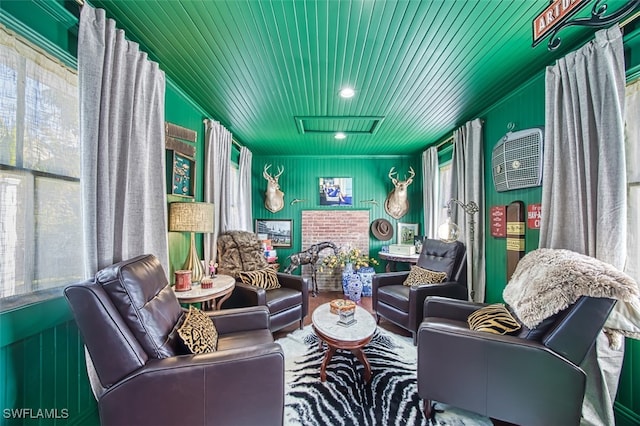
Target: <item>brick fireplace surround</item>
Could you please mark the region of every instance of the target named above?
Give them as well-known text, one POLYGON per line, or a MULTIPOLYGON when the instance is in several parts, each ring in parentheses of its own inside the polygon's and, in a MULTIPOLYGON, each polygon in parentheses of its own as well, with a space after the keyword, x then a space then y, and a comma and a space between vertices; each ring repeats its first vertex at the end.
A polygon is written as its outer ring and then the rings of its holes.
MULTIPOLYGON (((340 247, 360 248, 365 255, 369 249, 369 229, 370 223, 369 210, 307 210, 302 212, 302 251, 314 244, 326 241, 330 241, 340 247)), ((319 291, 342 291, 341 276, 341 269, 332 270, 325 268, 322 272, 318 271, 317 280, 319 291)), ((320 253, 320 259, 316 265, 320 268, 323 258, 332 253, 332 249, 326 249, 320 253)), ((308 265, 302 268, 302 276, 311 278, 311 269, 308 265)))

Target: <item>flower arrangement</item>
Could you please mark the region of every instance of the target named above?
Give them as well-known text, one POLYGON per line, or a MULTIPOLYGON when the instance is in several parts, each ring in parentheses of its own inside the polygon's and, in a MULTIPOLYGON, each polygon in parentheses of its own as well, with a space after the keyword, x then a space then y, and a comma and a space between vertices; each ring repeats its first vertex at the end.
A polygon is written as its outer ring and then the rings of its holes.
POLYGON ((340 248, 337 254, 331 254, 323 259, 322 265, 333 269, 339 267, 345 267, 348 263, 352 264, 354 269, 357 270, 362 267, 365 267, 370 265, 378 265, 378 261, 374 258, 372 258, 365 254, 363 254, 361 250, 357 248, 348 248, 340 248))

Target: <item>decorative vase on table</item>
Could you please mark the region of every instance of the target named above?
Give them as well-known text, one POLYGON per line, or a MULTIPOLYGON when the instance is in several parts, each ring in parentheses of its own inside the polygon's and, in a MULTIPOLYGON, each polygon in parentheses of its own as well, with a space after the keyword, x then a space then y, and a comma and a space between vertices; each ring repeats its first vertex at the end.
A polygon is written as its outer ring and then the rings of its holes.
POLYGON ((352 263, 346 263, 343 270, 342 275, 342 283, 343 291, 344 295, 348 297, 349 295, 349 288, 348 288, 350 276, 354 274, 354 270, 353 265, 352 263))
POLYGON ((357 272, 362 282, 362 296, 372 296, 372 279, 375 274, 375 269, 372 267, 361 267, 357 272))
POLYGON ((360 275, 356 273, 352 273, 348 280, 348 298, 356 303, 360 303, 362 292, 363 286, 360 275))

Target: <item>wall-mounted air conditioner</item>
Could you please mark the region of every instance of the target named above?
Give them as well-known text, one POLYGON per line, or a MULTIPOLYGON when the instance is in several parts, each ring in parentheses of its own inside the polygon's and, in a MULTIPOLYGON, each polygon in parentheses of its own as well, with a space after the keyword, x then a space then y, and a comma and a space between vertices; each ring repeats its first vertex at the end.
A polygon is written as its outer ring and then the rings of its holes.
POLYGON ((540 186, 542 181, 543 141, 543 128, 532 128, 514 132, 509 132, 495 145, 492 155, 492 171, 495 188, 498 192, 530 187, 540 186))

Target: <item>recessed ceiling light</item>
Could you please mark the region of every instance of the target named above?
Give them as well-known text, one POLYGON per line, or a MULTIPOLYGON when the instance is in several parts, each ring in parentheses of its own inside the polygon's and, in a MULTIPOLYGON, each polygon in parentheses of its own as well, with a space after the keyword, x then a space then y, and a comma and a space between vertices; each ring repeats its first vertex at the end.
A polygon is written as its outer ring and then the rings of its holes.
POLYGON ((342 132, 337 132, 334 136, 335 139, 340 139, 338 140, 344 139, 346 138, 346 134, 342 132))
POLYGON ((339 95, 343 98, 350 98, 354 96, 355 95, 355 91, 354 89, 349 87, 344 87, 346 88, 341 89, 339 93, 339 95))

